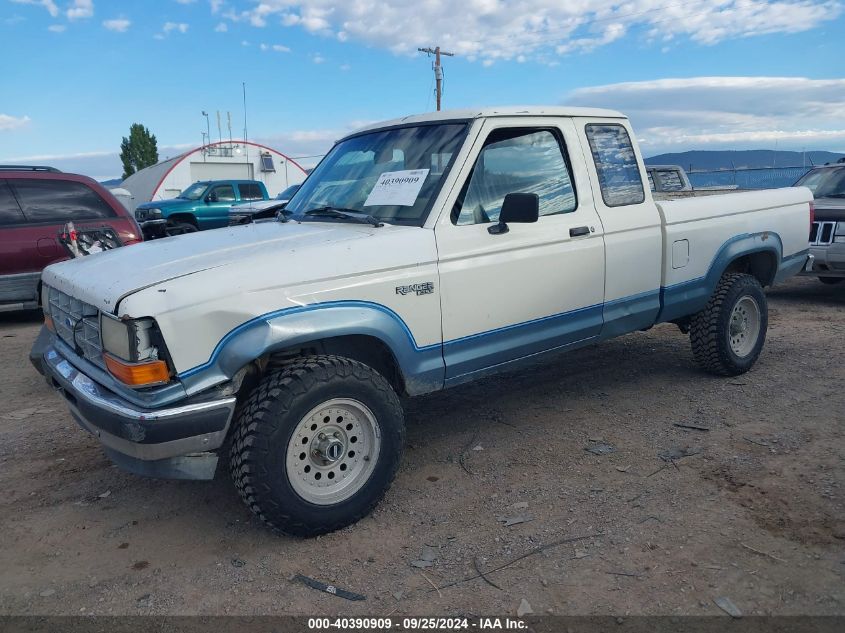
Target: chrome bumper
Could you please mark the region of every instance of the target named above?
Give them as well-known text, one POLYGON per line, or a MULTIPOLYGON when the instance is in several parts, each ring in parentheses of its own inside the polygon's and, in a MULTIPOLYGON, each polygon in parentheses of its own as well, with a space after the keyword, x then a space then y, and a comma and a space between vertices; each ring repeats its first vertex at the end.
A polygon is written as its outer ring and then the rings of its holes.
POLYGON ((803 272, 812 272, 814 264, 815 257, 812 253, 807 256, 807 260, 803 268, 803 272))
POLYGON ((197 401, 174 407, 158 409, 142 409, 126 401, 82 373, 50 346, 44 352, 42 363, 47 379, 66 400, 73 416, 82 427, 97 437, 112 460, 124 469, 143 475, 172 478, 211 479, 216 468, 217 455, 210 452, 219 448, 225 440, 235 408, 236 398, 197 401))

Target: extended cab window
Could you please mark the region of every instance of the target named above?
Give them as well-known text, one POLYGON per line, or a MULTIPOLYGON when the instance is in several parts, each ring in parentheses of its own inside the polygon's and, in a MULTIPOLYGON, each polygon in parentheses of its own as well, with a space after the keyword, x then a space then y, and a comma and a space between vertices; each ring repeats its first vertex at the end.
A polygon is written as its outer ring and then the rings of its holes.
POLYGON ((25 223, 25 219, 19 207, 17 202, 8 186, 4 181, 0 181, 0 226, 7 225, 21 224, 25 223))
POLYGON ((510 193, 536 193, 539 197, 541 216, 571 212, 575 210, 577 203, 568 163, 556 134, 549 129, 496 129, 488 137, 452 211, 452 222, 461 225, 497 222, 506 195, 510 193))
POLYGON ((245 200, 249 201, 254 200, 263 200, 263 195, 260 186, 252 183, 244 183, 238 185, 241 200, 245 200))
POLYGON ((643 185, 633 146, 626 129, 619 124, 589 124, 585 128, 599 179, 599 183, 604 203, 609 207, 638 204, 645 200, 643 185))
POLYGON ((236 200, 235 196, 234 189, 231 185, 222 185, 213 188, 210 194, 211 198, 219 202, 232 202, 236 200))
POLYGON ((117 216, 111 206, 102 199, 98 193, 83 183, 63 180, 43 180, 13 179, 8 182, 13 187, 28 223, 63 223, 71 221, 107 218, 117 216))

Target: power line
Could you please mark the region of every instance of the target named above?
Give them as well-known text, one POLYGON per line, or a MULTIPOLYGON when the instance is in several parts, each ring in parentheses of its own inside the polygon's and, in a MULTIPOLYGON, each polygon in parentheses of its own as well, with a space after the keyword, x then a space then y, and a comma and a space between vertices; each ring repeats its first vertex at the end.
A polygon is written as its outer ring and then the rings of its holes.
POLYGON ((425 53, 428 55, 435 54, 435 61, 433 65, 436 87, 436 110, 440 112, 441 108, 442 86, 443 75, 441 63, 441 55, 449 56, 453 56, 456 54, 450 52, 442 51, 439 45, 433 49, 429 47, 425 48, 418 48, 418 51, 425 53))

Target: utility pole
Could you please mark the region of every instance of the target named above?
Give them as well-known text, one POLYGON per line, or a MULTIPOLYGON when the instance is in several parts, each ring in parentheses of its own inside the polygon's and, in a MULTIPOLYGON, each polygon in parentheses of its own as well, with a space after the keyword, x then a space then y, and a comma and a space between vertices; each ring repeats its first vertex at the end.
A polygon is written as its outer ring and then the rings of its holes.
POLYGON ((435 60, 433 68, 435 74, 436 90, 436 110, 441 111, 442 83, 443 75, 441 63, 441 55, 450 56, 454 56, 454 53, 444 51, 438 46, 433 49, 429 47, 425 48, 418 48, 418 51, 425 53, 428 55, 435 54, 435 60))

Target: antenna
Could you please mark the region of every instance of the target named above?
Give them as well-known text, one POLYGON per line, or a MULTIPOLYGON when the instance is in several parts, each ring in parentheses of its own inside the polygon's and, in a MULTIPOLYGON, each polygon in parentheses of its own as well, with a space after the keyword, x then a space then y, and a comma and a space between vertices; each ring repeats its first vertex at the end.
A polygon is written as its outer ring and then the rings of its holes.
POLYGON ((246 88, 245 82, 242 82, 244 118, 244 139, 245 161, 247 164, 247 177, 253 177, 250 173, 249 158, 248 154, 249 150, 247 124, 247 111, 246 88))
POLYGON ((232 143, 232 135, 231 116, 231 112, 227 111, 227 122, 228 126, 229 138, 230 146, 232 143))
POLYGON ((217 118, 218 136, 220 142, 222 143, 222 136, 221 121, 220 110, 216 111, 217 118))

